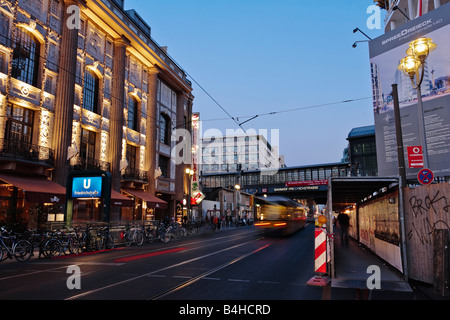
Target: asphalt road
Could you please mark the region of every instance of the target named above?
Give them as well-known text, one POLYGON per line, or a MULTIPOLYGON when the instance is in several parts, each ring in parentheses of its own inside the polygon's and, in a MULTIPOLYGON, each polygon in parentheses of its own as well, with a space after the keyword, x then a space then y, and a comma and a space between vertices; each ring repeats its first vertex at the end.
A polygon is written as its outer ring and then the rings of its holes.
POLYGON ((322 299, 322 288, 307 286, 306 283, 313 274, 313 225, 309 226, 288 238, 272 238, 262 237, 259 232, 252 227, 248 227, 205 233, 176 240, 166 243, 157 242, 141 246, 120 247, 110 251, 74 256, 66 256, 50 259, 34 259, 25 263, 7 261, 0 264, 0 300, 11 299, 79 300, 84 299, 105 300, 117 299, 146 300, 276 300, 322 299), (69 265, 80 271, 79 275, 72 270, 69 265))
POLYGON ((10 260, 0 263, 0 300, 109 300, 149 300, 186 302, 213 301, 231 301, 256 302, 314 300, 354 300, 357 296, 355 290, 310 286, 305 284, 313 275, 314 225, 309 224, 302 230, 288 237, 264 237, 253 227, 245 227, 209 232, 174 240, 168 243, 156 242, 140 246, 120 247, 109 251, 60 257, 51 259, 35 258, 25 263, 10 260))

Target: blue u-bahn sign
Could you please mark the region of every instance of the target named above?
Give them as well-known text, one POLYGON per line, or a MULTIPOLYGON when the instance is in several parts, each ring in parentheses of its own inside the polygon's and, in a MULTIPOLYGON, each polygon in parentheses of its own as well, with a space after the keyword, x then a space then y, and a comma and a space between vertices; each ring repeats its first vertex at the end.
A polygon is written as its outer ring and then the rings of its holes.
POLYGON ((74 177, 72 181, 72 198, 102 198, 102 176, 92 176, 90 177, 74 177))
POLYGON ((70 226, 74 206, 74 202, 77 203, 81 201, 90 201, 96 199, 100 200, 102 204, 101 208, 102 212, 102 218, 103 222, 109 222, 111 195, 111 174, 108 172, 100 170, 88 170, 84 171, 74 171, 69 174, 66 187, 66 210, 68 214, 66 214, 66 223, 70 226))

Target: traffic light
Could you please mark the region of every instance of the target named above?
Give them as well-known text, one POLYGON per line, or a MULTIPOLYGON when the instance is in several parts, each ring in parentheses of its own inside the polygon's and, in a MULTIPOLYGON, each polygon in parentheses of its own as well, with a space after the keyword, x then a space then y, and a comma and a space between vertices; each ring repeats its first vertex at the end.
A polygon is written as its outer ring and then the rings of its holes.
POLYGON ((382 9, 388 10, 389 8, 389 0, 373 0, 374 3, 382 9))

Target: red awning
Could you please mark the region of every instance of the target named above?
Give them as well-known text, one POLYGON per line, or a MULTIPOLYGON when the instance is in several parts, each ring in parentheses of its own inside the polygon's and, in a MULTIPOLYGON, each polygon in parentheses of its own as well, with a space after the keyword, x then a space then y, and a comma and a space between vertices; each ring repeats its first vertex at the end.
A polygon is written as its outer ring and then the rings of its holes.
POLYGON ((47 203, 64 204, 66 195, 66 188, 62 186, 43 177, 23 176, 1 173, 0 174, 0 179, 4 181, 5 183, 10 184, 22 190, 25 194, 25 199, 30 202, 39 203, 47 203))
POLYGON ((110 206, 117 207, 130 207, 134 206, 134 201, 129 198, 116 191, 112 190, 111 191, 111 195, 110 206))
POLYGON ((168 205, 167 202, 153 195, 142 190, 132 189, 127 189, 123 188, 122 191, 123 191, 142 200, 147 202, 147 206, 150 208, 154 208, 167 209, 168 205))

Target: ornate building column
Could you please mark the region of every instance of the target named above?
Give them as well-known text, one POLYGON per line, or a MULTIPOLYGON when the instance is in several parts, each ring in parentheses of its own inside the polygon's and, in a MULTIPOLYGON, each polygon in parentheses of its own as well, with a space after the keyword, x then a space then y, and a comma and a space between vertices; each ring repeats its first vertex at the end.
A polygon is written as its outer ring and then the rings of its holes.
POLYGON ((148 177, 149 181, 148 190, 149 193, 154 195, 156 187, 155 175, 156 163, 156 139, 157 135, 156 128, 156 123, 159 119, 159 115, 157 113, 157 82, 159 70, 155 67, 149 69, 148 80, 147 122, 147 127, 146 144, 147 148, 146 153, 146 165, 145 170, 148 171, 148 177))
POLYGON ((112 83, 111 106, 110 144, 110 156, 112 180, 112 189, 116 191, 120 192, 121 182, 120 162, 122 157, 122 144, 124 120, 123 110, 126 102, 124 89, 125 83, 126 50, 127 45, 129 45, 129 41, 124 37, 116 40, 114 44, 113 71, 112 83))
POLYGON ((72 5, 82 5, 76 0, 63 0, 63 6, 62 33, 59 57, 59 63, 58 78, 55 99, 55 118, 52 144, 55 154, 55 166, 54 181, 61 185, 65 186, 70 169, 70 166, 67 158, 68 152, 68 147, 71 146, 72 134, 72 128, 74 101, 76 69, 77 53, 78 29, 74 28, 68 28, 66 22, 72 14, 67 13, 67 8, 72 5))

